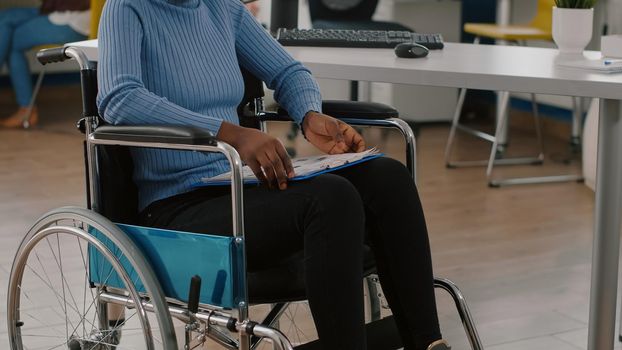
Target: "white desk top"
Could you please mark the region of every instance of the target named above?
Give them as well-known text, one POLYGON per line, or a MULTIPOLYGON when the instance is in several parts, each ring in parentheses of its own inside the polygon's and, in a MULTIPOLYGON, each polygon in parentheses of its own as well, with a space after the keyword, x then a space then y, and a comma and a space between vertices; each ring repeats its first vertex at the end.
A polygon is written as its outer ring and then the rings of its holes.
MULTIPOLYGON (((419 59, 409 59, 397 58, 391 49, 328 48, 306 47, 287 47, 288 51, 297 59, 304 63, 317 78, 326 78, 434 86, 507 91, 572 96, 596 97, 622 100, 622 74, 594 73, 578 69, 559 67, 554 64, 558 54, 556 49, 447 43, 444 49, 431 51, 427 58, 419 59)), ((97 42, 93 40, 68 44, 82 48, 91 60, 97 60, 97 42)), ((586 52, 586 56, 593 58, 601 57, 599 52, 586 52)))
MULTIPOLYGON (((545 94, 622 99, 622 74, 592 73, 577 69, 558 67, 554 63, 558 53, 556 49, 529 48, 521 47, 446 43, 445 49, 431 51, 429 57, 422 59, 404 59, 395 57, 393 50, 293 47, 289 47, 288 51, 297 59, 304 63, 317 77, 354 80, 362 80, 431 86, 462 87, 475 89, 541 93, 545 94)), ((601 57, 599 52, 587 52, 586 55, 592 58, 601 57)))

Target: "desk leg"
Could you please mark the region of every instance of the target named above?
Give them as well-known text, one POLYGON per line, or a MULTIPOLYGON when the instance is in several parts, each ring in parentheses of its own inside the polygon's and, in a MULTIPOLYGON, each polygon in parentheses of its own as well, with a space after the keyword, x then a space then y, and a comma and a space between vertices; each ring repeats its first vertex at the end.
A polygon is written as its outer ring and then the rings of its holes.
POLYGON ((495 152, 499 153, 503 156, 508 143, 508 133, 510 121, 509 120, 510 92, 506 91, 498 91, 497 93, 496 122, 497 124, 502 123, 502 127, 499 132, 495 134, 498 143, 495 152))
POLYGON ((506 25, 510 24, 511 10, 511 1, 509 0, 497 0, 497 14, 496 23, 499 25, 506 25))
POLYGON ((368 81, 359 81, 359 88, 358 93, 359 101, 366 102, 371 102, 372 98, 372 83, 368 81))
POLYGON ((622 112, 621 101, 613 100, 601 100, 599 127, 599 132, 595 213, 595 225, 593 249, 588 341, 588 350, 607 350, 613 348, 615 332, 615 316, 616 312, 620 233, 620 223, 622 183, 622 112))

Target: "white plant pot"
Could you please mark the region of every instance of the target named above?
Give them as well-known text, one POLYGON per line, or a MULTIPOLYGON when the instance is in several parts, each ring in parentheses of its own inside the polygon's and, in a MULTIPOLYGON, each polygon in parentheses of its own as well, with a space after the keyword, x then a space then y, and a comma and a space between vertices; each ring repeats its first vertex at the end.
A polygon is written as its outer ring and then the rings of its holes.
POLYGON ((594 9, 574 9, 553 7, 553 21, 552 25, 553 31, 553 38, 558 48, 561 55, 566 56, 581 56, 585 48, 591 40, 593 32, 593 25, 594 9))

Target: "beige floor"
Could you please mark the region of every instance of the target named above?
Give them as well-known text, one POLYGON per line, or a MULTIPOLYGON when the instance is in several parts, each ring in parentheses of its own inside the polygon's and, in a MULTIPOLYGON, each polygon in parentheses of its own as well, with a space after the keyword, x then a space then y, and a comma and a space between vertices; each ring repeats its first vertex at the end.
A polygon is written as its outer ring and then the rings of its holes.
MULTIPOLYGON (((593 194, 587 187, 576 183, 555 184, 493 189, 487 188, 483 168, 447 170, 442 159, 448 128, 444 126, 423 127, 419 140, 419 184, 429 226, 436 275, 452 279, 461 287, 469 302, 486 349, 497 350, 586 349, 592 228, 593 194)), ((0 283, 0 305, 5 300, 11 261, 20 238, 37 217, 49 209, 64 205, 84 205, 83 189, 84 185, 81 152, 81 135, 73 130, 73 123, 80 111, 75 99, 77 92, 74 88, 54 90, 47 88, 41 103, 43 121, 40 126, 30 131, 0 130, 0 283)), ((438 301, 443 332, 457 350, 468 348, 459 320, 448 297, 439 292, 438 301)), ((550 160, 545 167, 504 168, 503 174, 546 173, 577 170, 576 166, 566 166, 550 160)), ((464 137, 460 139, 460 157, 484 157, 487 145, 464 137)), ((530 152, 530 147, 521 146, 530 143, 524 134, 512 138, 513 152, 530 152)), ((561 140, 554 140, 548 145, 555 160, 560 159, 565 151, 561 140)), ((4 306, 0 310, 0 344, 7 344, 5 310, 4 306)), ((10 97, 5 89, 0 94, 0 113, 4 115, 10 110, 10 97)), ((384 145, 383 133, 370 131, 367 135, 370 144, 384 145)), ((397 154, 402 145, 390 134, 387 153, 397 154)))

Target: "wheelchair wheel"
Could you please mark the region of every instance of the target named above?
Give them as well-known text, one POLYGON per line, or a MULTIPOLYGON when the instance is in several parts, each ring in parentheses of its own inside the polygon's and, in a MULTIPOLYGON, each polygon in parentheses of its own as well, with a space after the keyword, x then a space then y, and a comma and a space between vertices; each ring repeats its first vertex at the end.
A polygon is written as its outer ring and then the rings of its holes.
POLYGON ((10 277, 7 308, 8 333, 12 349, 91 349, 96 350, 177 348, 173 325, 162 290, 151 268, 132 241, 111 222, 97 213, 82 208, 60 208, 45 215, 32 227, 20 245, 14 261, 10 277), (114 288, 107 286, 114 276, 117 281, 114 288), (96 273, 100 278, 95 284, 93 278, 96 273))

